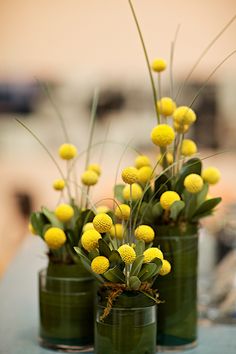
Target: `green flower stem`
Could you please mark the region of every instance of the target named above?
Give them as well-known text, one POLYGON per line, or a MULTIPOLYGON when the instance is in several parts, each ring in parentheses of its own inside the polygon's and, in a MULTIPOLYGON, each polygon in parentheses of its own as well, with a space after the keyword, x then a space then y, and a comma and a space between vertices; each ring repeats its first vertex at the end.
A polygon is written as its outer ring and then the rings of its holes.
POLYGON ((173 67, 174 57, 175 47, 178 35, 180 28, 180 24, 178 24, 175 34, 174 40, 171 42, 170 59, 169 71, 170 77, 170 97, 172 98, 174 95, 174 86, 173 71, 173 67))
POLYGON ((157 77, 158 81, 157 79, 158 83, 158 90, 157 93, 158 91, 158 96, 159 100, 160 100, 162 96, 161 83, 161 74, 162 73, 158 72, 157 77))
POLYGON ((167 148, 165 147, 161 147, 160 149, 162 157, 162 161, 163 167, 164 170, 168 168, 167 153, 167 148))
POLYGON ((95 121, 97 108, 99 95, 97 90, 95 90, 93 98, 91 113, 90 123, 89 136, 87 151, 85 163, 85 170, 88 168, 90 160, 91 149, 93 137, 95 126, 95 121))
POLYGON ((153 96, 155 110, 158 124, 160 124, 160 118, 156 103, 157 103, 157 94, 153 77, 150 65, 150 61, 149 60, 148 55, 143 37, 135 11, 131 0, 128 0, 133 17, 137 28, 140 39, 142 46, 146 62, 147 68, 148 68, 149 76, 151 84, 153 96))
POLYGON ((129 243, 131 246, 132 238, 132 210, 133 212, 132 203, 132 184, 130 184, 130 197, 129 201, 130 211, 129 226, 129 238, 128 236, 129 243))
POLYGON ((86 198, 85 205, 85 209, 89 208, 88 207, 89 202, 89 198, 90 186, 87 186, 86 198))
POLYGON ((126 284, 128 288, 129 286, 129 265, 127 264, 125 264, 125 272, 126 284))

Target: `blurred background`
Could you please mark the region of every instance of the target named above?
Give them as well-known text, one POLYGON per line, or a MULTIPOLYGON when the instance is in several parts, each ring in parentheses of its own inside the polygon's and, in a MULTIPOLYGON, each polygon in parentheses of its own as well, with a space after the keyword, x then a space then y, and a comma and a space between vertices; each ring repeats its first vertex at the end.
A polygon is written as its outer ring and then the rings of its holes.
MULTIPOLYGON (((90 110, 94 89, 100 90, 94 142, 98 144, 92 151, 92 162, 102 161, 103 173, 99 187, 95 191, 93 197, 95 201, 111 196, 119 159, 123 156, 120 168, 132 163, 135 157, 134 148, 149 155, 155 161, 157 153, 149 139, 150 131, 156 123, 148 74, 136 28, 128 4, 128 0, 69 0, 0 0, 0 157, 0 214, 0 276, 4 273, 24 239, 29 236, 27 229, 29 213, 43 205, 54 208, 59 197, 51 188, 52 180, 58 177, 56 169, 38 142, 13 119, 17 117, 30 127, 57 158, 57 149, 64 139, 56 112, 40 82, 47 84, 55 105, 65 120, 71 141, 78 147, 79 153, 86 150, 88 139, 90 110), (100 144, 105 138, 109 141, 104 145, 100 144)), ((216 72, 208 82, 193 106, 199 117, 190 135, 199 145, 201 157, 209 157, 204 161, 205 166, 215 166, 221 170, 222 176, 221 182, 209 192, 213 196, 223 196, 223 202, 214 216, 204 223, 200 269, 204 281, 224 256, 234 253, 236 238, 235 212, 236 194, 235 184, 236 164, 236 99, 236 56, 232 56, 216 72)), ((163 56, 169 64, 171 42, 175 39, 176 27, 180 26, 174 54, 174 89, 175 95, 196 61, 207 46, 232 18, 236 11, 236 0, 179 0, 173 1, 135 0, 134 4, 140 23, 150 59, 163 56)), ((231 25, 209 50, 196 68, 178 97, 178 104, 188 105, 210 74, 225 57, 235 49, 236 20, 231 25)), ((169 70, 163 74, 162 85, 163 95, 169 95, 169 70)), ((78 174, 84 170, 84 156, 82 153, 78 163, 78 174)), ((236 263, 234 254, 231 260, 235 276, 236 263)))

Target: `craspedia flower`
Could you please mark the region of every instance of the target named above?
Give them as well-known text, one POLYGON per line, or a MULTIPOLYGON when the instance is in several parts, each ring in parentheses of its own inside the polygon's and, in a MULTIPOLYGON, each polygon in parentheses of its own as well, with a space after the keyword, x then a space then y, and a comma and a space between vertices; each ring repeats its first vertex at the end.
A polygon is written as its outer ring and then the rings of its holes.
POLYGON ((136 157, 135 162, 135 166, 138 170, 139 169, 142 167, 147 166, 151 166, 151 163, 149 157, 148 157, 144 155, 140 155, 136 157))
POLYGON ((83 233, 81 237, 81 243, 84 249, 88 251, 89 252, 97 248, 98 246, 98 240, 102 238, 99 232, 98 233, 95 229, 93 230, 88 230, 83 233))
POLYGON ((137 182, 138 174, 138 170, 134 167, 126 167, 128 168, 124 168, 122 172, 122 179, 125 183, 129 184, 133 184, 133 183, 137 182))
POLYGON ((105 205, 101 205, 101 206, 96 207, 96 211, 97 215, 99 213, 107 213, 111 210, 105 205))
POLYGON ((99 274, 103 274, 108 270, 110 265, 109 261, 106 257, 102 256, 98 256, 94 258, 91 263, 91 269, 92 269, 94 273, 99 274))
POLYGON ((117 223, 113 225, 112 226, 109 232, 112 238, 113 237, 114 237, 118 239, 123 239, 124 229, 122 225, 123 224, 117 223))
POLYGON ((171 98, 167 97, 164 97, 157 101, 157 106, 158 112, 162 115, 168 117, 166 116, 171 116, 174 112, 176 108, 176 104, 175 103, 171 98))
POLYGON ((70 220, 74 215, 74 210, 70 205, 66 204, 60 204, 55 210, 55 214, 58 219, 63 222, 66 222, 70 220))
POLYGON ((59 228, 55 227, 51 227, 46 231, 44 235, 44 239, 47 244, 49 248, 54 249, 58 249, 62 247, 65 244, 66 240, 66 236, 63 230, 59 228))
POLYGON ((90 164, 87 169, 87 170, 94 171, 99 177, 101 174, 101 168, 99 164, 90 164))
POLYGON ((120 219, 127 220, 129 219, 130 215, 130 207, 126 204, 120 204, 120 205, 116 207, 115 212, 114 212, 116 217, 120 219))
POLYGON ((144 258, 143 262, 146 263, 148 263, 152 261, 153 259, 158 258, 162 260, 163 262, 163 254, 159 248, 156 247, 152 247, 148 249, 143 252, 144 258))
POLYGON ((186 106, 179 106, 174 112, 173 117, 175 122, 179 124, 186 125, 184 124, 190 125, 195 122, 196 118, 196 114, 195 113, 190 107, 186 106))
POLYGON ((174 122, 174 126, 173 124, 174 129, 176 132, 184 134, 185 133, 189 130, 190 126, 191 125, 185 124, 181 124, 174 122))
POLYGON ((171 269, 171 265, 167 260, 163 259, 162 262, 162 268, 160 270, 159 274, 162 276, 164 276, 168 274, 169 272, 170 274, 171 269))
POLYGON ((173 128, 166 124, 160 124, 153 128, 153 129, 151 132, 151 139, 154 144, 161 147, 165 147, 171 144, 173 141, 175 137, 175 134, 173 128))
POLYGON ((164 161, 164 157, 165 155, 168 164, 169 165, 173 164, 174 160, 173 154, 169 152, 168 152, 164 155, 162 154, 158 154, 157 159, 157 161, 161 164, 159 165, 163 166, 164 161))
POLYGON ((94 227, 92 222, 88 222, 90 223, 86 223, 83 227, 83 231, 82 229, 83 232, 90 230, 94 230, 94 227))
POLYGON ((93 225, 95 229, 96 230, 101 233, 103 233, 108 232, 111 228, 113 224, 112 220, 110 216, 104 213, 100 213, 96 215, 93 220, 93 225))
POLYGON ((149 226, 147 225, 139 225, 135 230, 135 235, 136 239, 141 240, 142 240, 146 243, 152 242, 155 236, 154 230, 149 226))
MULTIPOLYGON (((142 190, 141 186, 136 183, 132 184, 131 187, 132 201, 136 201, 140 199, 141 198, 143 193, 143 188, 142 190)), ((125 186, 122 192, 123 198, 126 200, 130 200, 130 186, 126 185, 128 186, 125 186)))
POLYGON ((160 58, 157 58, 152 62, 151 66, 152 70, 156 72, 161 72, 165 70, 167 65, 166 66, 166 61, 164 59, 160 58))
POLYGON ((132 264, 136 257, 136 254, 134 250, 130 245, 126 244, 124 244, 118 248, 118 251, 121 257, 125 264, 132 264))
POLYGON ((69 160, 73 158, 77 155, 77 148, 72 144, 64 143, 66 144, 62 144, 59 148, 59 155, 62 159, 66 160, 69 160))
POLYGON ((188 157, 186 156, 191 156, 195 154, 197 151, 197 146, 195 142, 193 140, 189 139, 184 139, 182 143, 181 149, 181 153, 182 155, 188 157))
POLYGON ((62 179, 58 179, 54 180, 53 184, 53 188, 58 191, 60 191, 64 189, 65 185, 65 181, 62 179))
POLYGON ((95 172, 91 170, 87 170, 82 174, 81 179, 82 183, 87 186, 91 186, 96 184, 98 181, 98 174, 95 172))
POLYGON ((213 185, 217 183, 220 179, 221 175, 219 170, 217 168, 213 167, 208 167, 202 171, 202 177, 204 181, 208 183, 213 185))
POLYGON ((143 183, 143 184, 146 183, 151 180, 154 176, 152 167, 148 166, 145 166, 141 168, 138 171, 138 182, 143 183))
POLYGON ((179 201, 180 200, 180 196, 174 191, 167 191, 163 193, 160 198, 160 203, 163 209, 165 210, 169 210, 171 206, 175 201, 179 201))
POLYGON ((201 191, 203 187, 203 181, 202 177, 197 174, 192 173, 194 174, 189 174, 184 180, 184 185, 186 189, 189 193, 195 194, 201 191))
POLYGON ((30 222, 28 225, 28 229, 31 234, 36 235, 36 232, 32 224, 30 222))

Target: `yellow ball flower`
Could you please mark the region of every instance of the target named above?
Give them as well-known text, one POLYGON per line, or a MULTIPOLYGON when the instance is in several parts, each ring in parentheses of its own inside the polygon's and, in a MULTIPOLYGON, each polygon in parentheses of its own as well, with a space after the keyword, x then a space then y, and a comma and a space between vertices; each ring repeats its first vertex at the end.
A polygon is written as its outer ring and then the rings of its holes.
POLYGON ((141 168, 138 171, 138 182, 143 183, 143 184, 148 182, 154 177, 154 173, 152 167, 148 166, 145 166, 141 168))
POLYGON ((184 134, 185 133, 189 130, 190 126, 187 124, 181 124, 174 122, 174 126, 173 124, 174 129, 176 132, 184 134))
POLYGON ((62 159, 69 160, 73 158, 77 155, 77 148, 72 144, 62 144, 59 148, 59 155, 62 159))
POLYGON ((165 147, 171 144, 173 141, 175 137, 175 134, 173 128, 166 124, 160 124, 153 128, 153 129, 151 133, 151 139, 154 144, 159 146, 161 147, 165 147))
POLYGON ((136 257, 136 254, 133 248, 127 244, 124 244, 118 248, 118 251, 121 257, 125 264, 132 264, 136 257))
POLYGON ((87 186, 91 186, 96 184, 98 181, 98 174, 95 172, 91 170, 87 170, 82 174, 81 179, 82 183, 87 186))
POLYGON ((145 241, 147 243, 152 242, 155 236, 154 230, 149 226, 147 225, 139 225, 135 230, 135 235, 136 239, 145 241))
POLYGON ((196 118, 196 114, 195 113, 190 107, 186 106, 179 106, 174 112, 173 116, 175 123, 186 125, 184 124, 190 125, 195 122, 196 118))
POLYGON ((171 116, 174 112, 176 108, 176 104, 175 103, 171 98, 167 97, 163 97, 157 102, 157 106, 158 112, 162 115, 168 117, 166 116, 171 116))
POLYGON ((180 200, 180 196, 176 192, 172 191, 167 191, 163 193, 160 198, 160 203, 163 209, 165 210, 169 210, 171 206, 175 201, 179 201, 180 200))
POLYGON ((58 191, 60 191, 64 189, 65 185, 65 181, 62 179, 58 179, 54 180, 53 184, 53 188, 58 191))
POLYGON ((219 170, 217 168, 213 167, 208 167, 202 171, 202 177, 204 181, 208 183, 213 185, 217 183, 220 179, 221 175, 219 170))
POLYGON ((60 204, 55 210, 55 214, 58 219, 63 222, 66 222, 70 220, 74 215, 74 210, 70 205, 66 204, 60 204))
POLYGON ((88 230, 84 232, 81 237, 81 243, 84 249, 88 251, 89 252, 97 248, 98 246, 98 240, 102 238, 100 234, 100 233, 95 230, 88 230))
POLYGON ((163 166, 164 157, 165 155, 168 164, 169 165, 173 164, 174 160, 173 154, 169 152, 167 152, 164 156, 163 154, 159 154, 157 157, 157 161, 161 164, 159 165, 163 166))
POLYGON ((184 185, 186 189, 188 192, 193 194, 197 193, 201 191, 203 187, 203 181, 202 177, 197 174, 196 174, 192 173, 194 174, 189 174, 184 180, 184 185))
POLYGON ((36 235, 36 232, 32 224, 30 222, 28 225, 28 229, 31 234, 36 235))
POLYGON ((102 256, 96 256, 91 263, 91 269, 92 269, 94 273, 99 274, 103 274, 108 270, 110 265, 109 261, 106 257, 102 256))
POLYGON ((124 169, 123 168, 122 175, 122 179, 125 183, 129 184, 133 184, 133 183, 137 182, 138 174, 138 170, 134 167, 128 167, 124 169))
POLYGON ((143 262, 146 263, 148 263, 152 261, 153 259, 158 258, 162 260, 163 262, 163 254, 159 248, 156 247, 152 247, 148 249, 143 252, 144 258, 143 262))
POLYGON ((49 248, 54 249, 58 249, 64 245, 66 241, 66 236, 63 230, 59 228, 55 227, 51 227, 46 231, 44 235, 44 239, 47 244, 49 248))
POLYGON ((161 72, 165 70, 167 65, 166 66, 166 61, 164 59, 160 58, 156 58, 152 63, 151 67, 153 71, 157 72, 161 72))
POLYGON ((101 205, 101 206, 96 207, 96 212, 97 214, 102 213, 107 213, 111 210, 105 205, 101 205))
POLYGON ((182 143, 181 150, 182 155, 188 157, 186 156, 191 156, 195 154, 197 151, 197 146, 193 140, 189 139, 184 139, 182 143))
MULTIPOLYGON (((142 190, 141 186, 136 183, 135 183, 131 185, 132 197, 132 201, 136 201, 140 199, 141 198, 143 194, 143 190, 142 190)), ((126 185, 128 186, 125 186, 122 192, 123 198, 126 200, 130 200, 130 186, 126 185)))
POLYGON ((147 166, 151 166, 151 164, 150 160, 147 156, 143 155, 140 155, 136 157, 135 162, 135 166, 138 170, 139 169, 142 167, 147 166))
POLYGON ((168 274, 169 272, 170 274, 171 269, 171 265, 168 261, 164 259, 163 261, 162 259, 162 268, 160 270, 159 274, 162 276, 164 276, 168 274))
POLYGON ((90 223, 86 223, 83 227, 83 230, 81 231, 85 232, 89 230, 94 230, 94 227, 92 222, 88 222, 90 223))
POLYGON ((99 164, 91 164, 88 166, 88 170, 93 171, 99 176, 101 175, 101 168, 99 164))
POLYGON ((116 207, 115 212, 114 212, 116 217, 120 219, 127 220, 129 219, 130 215, 130 207, 126 204, 120 204, 120 205, 116 207))
POLYGON ((96 230, 101 233, 103 233, 108 232, 111 228, 113 224, 112 220, 110 216, 104 213, 100 213, 96 215, 93 220, 93 225, 95 229, 96 230))
POLYGON ((116 224, 114 224, 111 228, 109 232, 110 232, 111 237, 114 237, 118 239, 123 239, 124 229, 122 225, 123 224, 118 223, 116 224))

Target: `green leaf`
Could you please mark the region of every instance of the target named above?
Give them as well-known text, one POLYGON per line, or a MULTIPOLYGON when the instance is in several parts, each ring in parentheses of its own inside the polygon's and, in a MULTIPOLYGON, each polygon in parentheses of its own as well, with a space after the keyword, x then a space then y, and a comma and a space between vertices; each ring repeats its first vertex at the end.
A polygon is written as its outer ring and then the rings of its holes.
POLYGON ((158 266, 156 264, 152 263, 147 263, 149 264, 144 264, 138 276, 141 281, 146 281, 152 278, 157 272, 158 266))
POLYGON ((200 159, 196 158, 193 158, 184 163, 180 171, 179 176, 174 187, 174 189, 177 193, 181 194, 183 192, 184 188, 184 180, 186 176, 192 173, 194 173, 200 175, 201 175, 202 165, 202 163, 200 159))
POLYGON ((152 263, 156 264, 157 268, 157 275, 159 273, 161 268, 162 268, 163 263, 161 259, 157 258, 155 258, 149 263, 152 263))
POLYGON ((135 251, 136 255, 138 256, 143 255, 143 253, 145 250, 145 242, 142 240, 138 240, 136 244, 135 251))
POLYGON ((57 219, 57 218, 54 213, 54 212, 51 211, 45 207, 42 207, 42 212, 50 222, 52 226, 57 227, 63 229, 63 223, 57 219))
POLYGON ((138 255, 132 265, 131 271, 130 272, 130 276, 137 276, 139 273, 141 269, 143 262, 144 257, 143 255, 139 255, 139 257, 138 255))
MULTIPOLYGON (((112 250, 110 255, 109 257, 109 261, 112 268, 116 266, 117 265, 124 265, 124 262, 123 262, 121 257, 118 251, 116 250, 112 250)), ((123 266, 122 267, 123 269, 123 266)))
POLYGON ((161 174, 155 181, 154 194, 155 192, 155 199, 160 199, 160 197, 165 191, 173 189, 172 188, 170 178, 166 175, 165 174, 161 174))
POLYGON ((130 276, 129 281, 130 288, 134 290, 138 290, 141 284, 141 283, 140 279, 136 276, 130 276))
POLYGON ((203 213, 209 212, 213 209, 221 202, 222 198, 218 197, 219 198, 214 198, 204 201, 197 209, 193 215, 193 217, 195 217, 200 214, 205 214, 203 213))
POLYGON ((35 212, 31 214, 30 221, 37 235, 43 237, 44 233, 43 230, 46 223, 47 225, 47 220, 43 214, 39 212, 35 212))
POLYGON ((98 256, 99 256, 99 253, 97 249, 90 251, 88 256, 91 261, 98 256))
POLYGON ((185 205, 184 201, 180 200, 178 201, 176 201, 171 205, 170 210, 170 218, 174 219, 172 220, 177 220, 178 217, 180 213, 183 209, 185 206, 185 205))
POLYGON ((125 277, 123 273, 118 266, 113 267, 115 268, 110 269, 106 272, 103 275, 103 277, 109 281, 116 283, 124 283, 125 281, 125 277))
POLYGON ((117 184, 116 186, 115 184, 114 191, 115 199, 116 199, 121 202, 124 202, 123 194, 122 193, 125 186, 124 184, 117 184))
POLYGON ((109 260, 109 258, 111 255, 111 250, 107 243, 102 239, 99 239, 98 242, 98 246, 100 255, 107 257, 109 260))
POLYGON ((190 221, 192 218, 194 213, 195 213, 197 206, 197 196, 196 194, 192 194, 186 191, 185 193, 186 203, 185 213, 186 219, 190 221))
POLYGON ((201 205, 206 199, 208 193, 209 187, 208 183, 204 183, 202 190, 197 194, 197 206, 201 205))
POLYGON ((152 207, 153 209, 152 203, 149 203, 143 202, 140 208, 139 214, 141 221, 142 224, 151 225, 154 223, 155 219, 152 213, 152 207))
POLYGON ((93 211, 89 209, 82 211, 76 219, 75 221, 74 228, 75 240, 75 242, 77 245, 82 234, 82 230, 84 225, 89 222, 93 222, 92 221, 95 215, 93 211))
POLYGON ((160 203, 161 202, 157 202, 152 208, 152 213, 155 218, 157 218, 161 216, 163 212, 163 209, 160 203))

